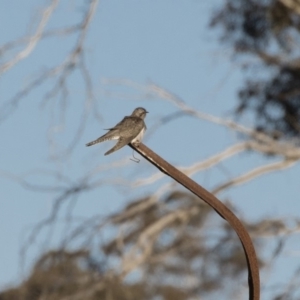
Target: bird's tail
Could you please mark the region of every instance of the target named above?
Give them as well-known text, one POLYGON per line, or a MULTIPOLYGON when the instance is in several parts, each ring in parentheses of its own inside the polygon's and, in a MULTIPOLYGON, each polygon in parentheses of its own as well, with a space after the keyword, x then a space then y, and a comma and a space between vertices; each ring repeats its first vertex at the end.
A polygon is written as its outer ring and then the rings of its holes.
POLYGON ((95 144, 100 143, 105 141, 114 139, 118 139, 119 137, 120 136, 116 135, 118 132, 114 130, 110 130, 110 131, 97 139, 86 144, 86 146, 91 146, 95 144))
POLYGON ((101 138, 99 138, 86 144, 86 146, 91 146, 98 143, 102 142, 104 140, 101 138))

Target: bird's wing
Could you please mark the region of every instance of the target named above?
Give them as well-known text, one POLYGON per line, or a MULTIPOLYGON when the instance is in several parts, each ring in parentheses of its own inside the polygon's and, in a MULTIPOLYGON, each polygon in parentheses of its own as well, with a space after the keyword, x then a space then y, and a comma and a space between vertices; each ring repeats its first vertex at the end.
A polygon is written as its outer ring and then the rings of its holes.
POLYGON ((130 143, 131 139, 125 138, 120 138, 115 146, 105 153, 104 155, 108 155, 118 150, 126 145, 130 143))
POLYGON ((138 118, 137 120, 134 120, 134 125, 133 125, 135 129, 136 136, 134 137, 136 137, 140 134, 143 129, 146 130, 146 126, 143 120, 138 118))
POLYGON ((113 130, 122 129, 128 126, 129 127, 133 127, 140 123, 141 119, 142 118, 131 116, 125 116, 121 121, 114 126, 115 127, 104 129, 107 130, 113 130))
POLYGON ((121 135, 126 138, 133 138, 138 135, 145 125, 144 121, 140 118, 136 117, 129 117, 125 119, 122 125, 118 129, 121 135), (129 127, 132 130, 128 130, 129 127))
POLYGON ((106 130, 110 130, 105 134, 97 139, 85 145, 87 146, 91 146, 98 143, 105 141, 114 139, 118 139, 121 136, 129 140, 125 145, 129 143, 135 136, 132 136, 132 131, 129 131, 128 128, 134 128, 135 133, 136 131, 136 136, 138 135, 145 125, 144 121, 138 117, 126 116, 114 127, 106 130))
POLYGON ((104 129, 107 130, 114 130, 118 129, 123 126, 124 122, 127 122, 125 121, 129 119, 132 117, 126 116, 121 120, 121 121, 114 126, 115 127, 104 129))

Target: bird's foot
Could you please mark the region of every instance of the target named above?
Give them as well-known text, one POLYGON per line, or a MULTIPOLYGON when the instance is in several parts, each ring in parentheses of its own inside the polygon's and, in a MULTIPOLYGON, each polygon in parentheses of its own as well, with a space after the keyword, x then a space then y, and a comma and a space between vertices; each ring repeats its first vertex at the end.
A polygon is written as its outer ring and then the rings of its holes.
POLYGON ((138 140, 135 141, 130 144, 132 144, 136 146, 137 146, 142 142, 138 140))

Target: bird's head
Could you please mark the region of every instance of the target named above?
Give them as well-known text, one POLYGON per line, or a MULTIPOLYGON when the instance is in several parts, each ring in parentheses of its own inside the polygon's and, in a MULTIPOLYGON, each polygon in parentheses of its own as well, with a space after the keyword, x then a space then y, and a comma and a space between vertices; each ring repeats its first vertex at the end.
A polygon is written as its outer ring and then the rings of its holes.
POLYGON ((147 111, 143 108, 141 107, 136 108, 133 112, 132 115, 133 116, 138 117, 144 119, 146 115, 149 112, 147 111))

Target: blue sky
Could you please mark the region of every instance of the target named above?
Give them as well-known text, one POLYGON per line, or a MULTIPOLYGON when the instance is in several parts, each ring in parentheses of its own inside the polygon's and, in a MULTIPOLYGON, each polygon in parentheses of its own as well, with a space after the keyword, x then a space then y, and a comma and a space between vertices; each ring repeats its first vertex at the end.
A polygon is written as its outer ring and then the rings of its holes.
MULTIPOLYGON (((29 253, 25 273, 21 272, 19 252, 24 239, 34 224, 49 215, 55 193, 39 193, 25 188, 13 180, 12 174, 20 176, 30 172, 29 181, 46 185, 59 183, 49 176, 42 176, 37 170, 59 170, 75 183, 91 168, 127 158, 126 168, 118 171, 118 176, 128 177, 128 174, 140 174, 144 177, 156 171, 146 161, 136 164, 130 162, 131 149, 126 147, 110 156, 102 156, 112 145, 105 144, 92 148, 87 148, 83 145, 103 134, 103 128, 111 127, 138 106, 143 106, 150 112, 146 120, 149 131, 161 117, 178 111, 175 106, 156 97, 146 98, 143 92, 128 86, 112 84, 113 81, 127 80, 141 86, 154 82, 182 98, 190 107, 221 117, 229 117, 236 103, 237 88, 241 85, 244 75, 237 64, 230 57, 230 49, 218 43, 218 31, 209 29, 208 25, 211 13, 223 1, 112 1, 102 0, 99 5, 86 40, 86 59, 93 81, 95 98, 98 103, 101 119, 89 118, 84 131, 71 155, 53 158, 53 154, 60 154, 71 143, 80 121, 82 114, 85 89, 79 74, 72 75, 68 83, 70 95, 66 103, 68 111, 63 119, 60 115, 59 101, 41 106, 42 97, 51 87, 51 82, 46 83, 22 99, 16 111, 6 120, 0 124, 0 135, 2 139, 0 150, 0 184, 1 188, 0 233, 0 270, 0 288, 19 282, 26 273, 37 252, 36 248, 29 253)), ((196 161, 202 160, 238 141, 234 134, 217 125, 187 117, 182 117, 159 128, 144 140, 147 145, 170 162, 182 166, 187 166, 196 161)), ((256 220, 261 217, 277 217, 292 218, 300 211, 298 175, 299 167, 261 177, 250 183, 229 190, 221 195, 222 199, 230 198, 241 211, 242 216, 249 220, 256 220)), ((29 57, 2 76, 0 83, 0 103, 2 104, 42 71, 59 63, 74 45, 75 36, 44 39, 29 57)), ((11 1, 0 4, 0 16, 3 30, 0 38, 0 44, 33 32, 46 1, 11 1)), ((133 199, 138 195, 145 195, 154 188, 148 187, 136 190, 116 189, 104 185, 95 192, 87 193, 78 200, 74 213, 86 217, 94 215, 97 210, 106 214, 124 206, 124 199, 133 199)), ((83 5, 79 0, 61 2, 46 29, 57 28, 72 24, 80 18, 83 5)), ((267 161, 259 155, 242 154, 222 166, 233 176, 267 161)), ((195 179, 209 189, 229 175, 219 168, 196 175, 195 179)), ((278 267, 288 275, 298 257, 289 254, 300 248, 293 239, 287 246, 285 258, 278 267)), ((273 273, 272 278, 262 279, 275 284, 280 281, 280 273, 273 273)), ((55 245, 60 236, 57 232, 48 246, 55 245)), ((244 123, 251 127, 251 117, 244 123)))

